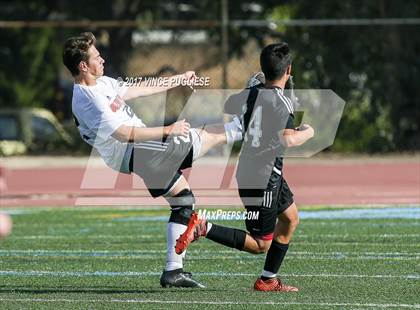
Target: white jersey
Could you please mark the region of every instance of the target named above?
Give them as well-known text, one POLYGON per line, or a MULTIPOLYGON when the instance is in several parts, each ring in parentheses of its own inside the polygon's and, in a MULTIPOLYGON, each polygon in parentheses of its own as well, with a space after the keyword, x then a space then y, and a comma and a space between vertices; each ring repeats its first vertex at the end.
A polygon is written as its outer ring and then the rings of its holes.
POLYGON ((106 76, 102 76, 96 80, 97 84, 94 86, 85 86, 78 84, 74 84, 72 103, 72 110, 81 136, 83 140, 94 147, 108 166, 120 172, 129 173, 129 163, 133 148, 132 144, 125 142, 121 142, 110 136, 122 125, 140 127, 146 127, 142 121, 137 117, 132 109, 126 104, 122 98, 127 90, 127 87, 119 84, 116 80, 106 76))

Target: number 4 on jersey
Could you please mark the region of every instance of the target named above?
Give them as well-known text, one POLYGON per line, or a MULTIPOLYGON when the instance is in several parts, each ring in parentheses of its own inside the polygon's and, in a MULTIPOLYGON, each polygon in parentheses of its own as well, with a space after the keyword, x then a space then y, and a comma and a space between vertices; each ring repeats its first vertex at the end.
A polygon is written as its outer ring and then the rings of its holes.
POLYGON ((248 142, 248 134, 252 136, 252 140, 251 143, 252 147, 258 148, 260 145, 260 139, 262 136, 261 123, 262 125, 262 106, 257 106, 254 111, 251 119, 249 123, 248 130, 245 136, 244 140, 248 142))

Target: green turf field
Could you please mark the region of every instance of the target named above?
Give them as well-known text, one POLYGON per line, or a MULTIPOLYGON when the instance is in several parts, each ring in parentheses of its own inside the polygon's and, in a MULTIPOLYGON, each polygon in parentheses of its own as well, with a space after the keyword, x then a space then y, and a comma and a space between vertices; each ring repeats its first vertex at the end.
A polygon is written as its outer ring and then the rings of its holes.
MULTIPOLYGON (((8 239, 0 241, 0 309, 32 309, 36 308, 71 309, 172 308, 244 308, 248 306, 256 309, 286 306, 290 309, 352 308, 357 309, 391 307, 398 308, 420 308, 420 225, 418 208, 405 208, 400 211, 417 210, 417 217, 404 219, 332 219, 312 218, 302 219, 281 271, 283 281, 300 287, 300 293, 254 293, 251 288, 264 263, 264 256, 257 256, 229 249, 206 240, 192 244, 188 252, 185 269, 194 273, 196 278, 208 286, 204 290, 182 289, 162 289, 159 285, 159 278, 165 259, 166 222, 167 210, 109 209, 27 209, 15 210, 12 216, 15 224, 13 234, 8 239)), ((224 225, 243 227, 242 221, 222 221, 224 225)))

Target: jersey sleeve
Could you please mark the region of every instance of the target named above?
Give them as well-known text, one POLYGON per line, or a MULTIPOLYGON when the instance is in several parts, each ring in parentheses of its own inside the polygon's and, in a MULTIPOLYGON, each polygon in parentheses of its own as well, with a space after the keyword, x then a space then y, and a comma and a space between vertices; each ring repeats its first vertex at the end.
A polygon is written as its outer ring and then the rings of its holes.
POLYGON ((123 97, 126 93, 128 89, 128 87, 126 83, 122 80, 117 80, 113 78, 109 77, 106 77, 107 81, 108 82, 112 85, 111 86, 117 93, 120 97, 123 97))
POLYGON ((246 104, 248 95, 249 95, 249 89, 245 89, 247 90, 244 90, 239 93, 229 96, 225 103, 224 108, 224 113, 234 115, 241 115, 243 112, 243 106, 246 104))
POLYGON ((281 104, 274 109, 274 116, 276 120, 276 130, 278 131, 286 129, 293 129, 295 128, 294 123, 294 114, 289 111, 284 105, 281 104))
POLYGON ((283 95, 278 93, 277 105, 275 109, 276 114, 282 119, 283 119, 283 125, 282 123, 283 128, 278 128, 282 130, 285 129, 295 129, 294 122, 293 106, 290 99, 283 95))
POLYGON ((106 103, 97 98, 92 98, 84 111, 82 116, 84 122, 89 129, 96 133, 96 135, 105 140, 109 139, 110 137, 123 123, 109 107, 106 103))

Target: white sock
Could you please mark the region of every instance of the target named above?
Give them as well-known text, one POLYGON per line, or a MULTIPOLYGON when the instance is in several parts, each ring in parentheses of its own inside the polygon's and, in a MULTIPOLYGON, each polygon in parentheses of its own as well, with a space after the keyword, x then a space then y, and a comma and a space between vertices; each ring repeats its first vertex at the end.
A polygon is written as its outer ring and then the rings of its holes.
POLYGON ((273 278, 276 277, 277 274, 264 270, 263 269, 261 276, 269 278, 273 278))
POLYGON ((169 271, 181 268, 183 268, 183 260, 186 252, 180 255, 176 254, 175 249, 176 241, 182 233, 186 230, 187 226, 182 224, 170 222, 167 225, 167 255, 165 271, 169 271))
POLYGON ((235 142, 236 141, 242 140, 242 126, 240 121, 238 117, 234 117, 232 121, 228 123, 224 124, 225 132, 227 139, 227 144, 231 144, 235 142))

